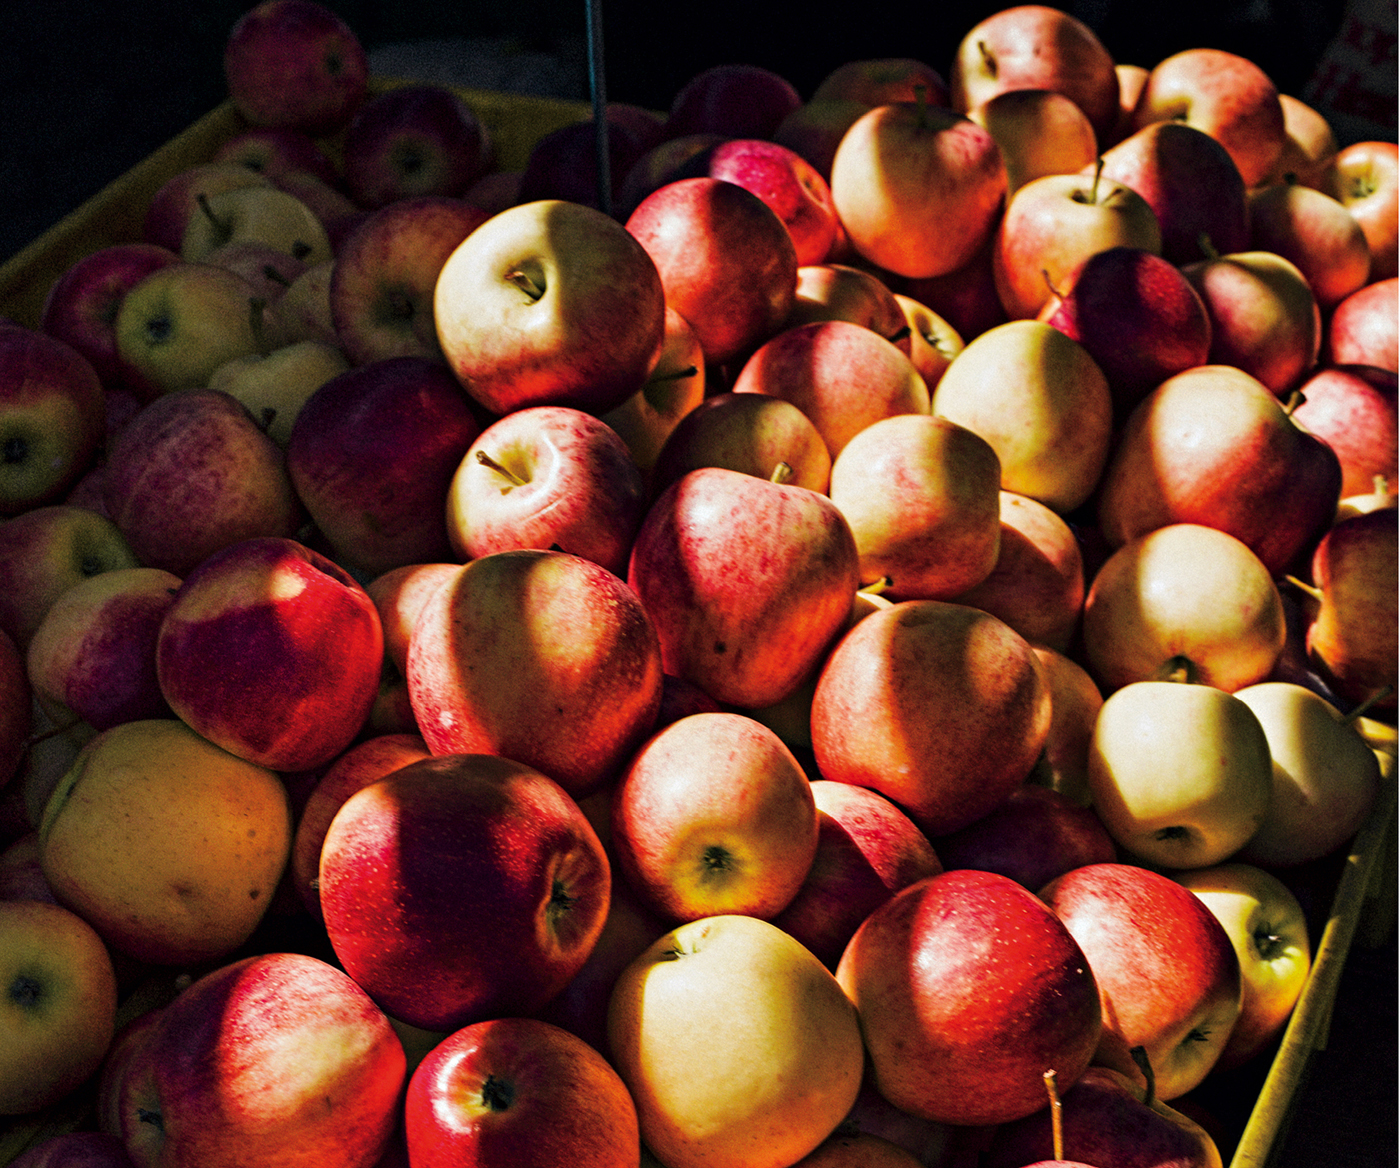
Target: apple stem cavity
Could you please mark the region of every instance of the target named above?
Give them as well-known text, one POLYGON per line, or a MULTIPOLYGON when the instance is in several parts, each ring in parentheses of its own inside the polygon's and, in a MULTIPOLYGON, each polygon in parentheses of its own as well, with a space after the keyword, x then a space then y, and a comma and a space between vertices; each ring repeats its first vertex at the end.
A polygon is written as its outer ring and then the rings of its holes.
POLYGON ((508 1110, 513 1104, 515 1096, 515 1087, 510 1083, 488 1074, 481 1091, 482 1103, 493 1112, 500 1112, 508 1110))
POLYGON ((1098 192, 1104 165, 1104 159, 1101 154, 1096 161, 1095 170, 1092 182, 1087 192, 1082 189, 1076 189, 1071 195, 1072 200, 1079 203, 1092 206, 1098 204, 1098 192))
POLYGON ((682 368, 670 371, 654 373, 649 379, 650 384, 662 382, 686 380, 697 375, 699 371, 697 365, 692 364, 682 368))
POLYGON ((1143 1103, 1150 1108, 1155 1101, 1155 1074, 1144 1045, 1133 1046, 1129 1052, 1134 1062, 1143 1074, 1146 1085, 1143 1103))
POLYGON ((1198 671, 1193 661, 1184 655, 1175 655, 1167 660, 1158 670, 1155 676, 1155 680, 1179 682, 1186 684, 1195 684, 1198 679, 1198 671))
MULTIPOLYGON (((476 461, 508 480, 511 485, 517 487, 527 485, 527 480, 523 479, 495 460, 483 450, 477 450, 476 455, 476 461)), ((507 488, 502 488, 504 492, 507 488)))
POLYGON ((528 272, 521 268, 515 268, 505 274, 504 278, 506 282, 522 290, 531 302, 538 302, 545 295, 545 283, 541 274, 528 272))
POLYGON ((1043 1076, 1050 1102, 1052 1142, 1052 1155, 1056 1161, 1064 1159, 1064 1146, 1062 1104, 1057 1085, 1057 1075, 1054 1069, 1044 1071, 1043 1076))
POLYGON ((29 454, 29 444, 23 437, 10 437, 4 442, 3 453, 0 457, 6 465, 16 465, 26 461, 29 454))

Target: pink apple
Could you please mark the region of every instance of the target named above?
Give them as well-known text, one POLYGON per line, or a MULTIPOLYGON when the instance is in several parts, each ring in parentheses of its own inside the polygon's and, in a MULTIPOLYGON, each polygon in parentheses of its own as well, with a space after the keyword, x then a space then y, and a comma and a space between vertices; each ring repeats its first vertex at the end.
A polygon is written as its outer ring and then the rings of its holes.
POLYGON ((704 466, 675 481, 657 498, 646 515, 631 552, 628 580, 658 632, 664 670, 697 684, 718 701, 754 709, 773 704, 794 691, 816 663, 848 616, 858 583, 858 558, 851 529, 831 500, 810 489, 782 484, 725 468, 704 466))
POLYGON ((497 1018, 464 1026, 436 1045, 410 1079, 404 1106, 404 1121, 411 1163, 422 1168, 522 1168, 526 1165, 569 1164, 584 1168, 626 1168, 640 1160, 640 1139, 636 1106, 626 1085, 603 1055, 570 1032, 539 1019, 497 1018))
POLYGON ((697 133, 716 133, 729 138, 768 138, 783 119, 803 102, 795 87, 780 74, 761 66, 739 63, 726 63, 705 68, 687 79, 675 94, 668 111, 665 127, 667 138, 697 133))
POLYGON ((1400 370, 1400 277, 1389 277, 1369 284, 1355 292, 1335 307, 1328 321, 1324 349, 1326 358, 1332 365, 1368 365, 1395 373, 1400 370))
POLYGON ((1392 491, 1397 486, 1397 374, 1367 366, 1330 366, 1317 370, 1300 387, 1303 401, 1290 412, 1295 422, 1326 442, 1337 454, 1343 468, 1342 498, 1365 495, 1373 489, 1377 476, 1384 478, 1392 491))
POLYGON ((1397 273, 1397 209, 1400 205, 1400 150, 1395 142, 1365 140, 1347 144, 1335 153, 1312 184, 1342 203, 1362 227, 1371 253, 1370 281, 1374 282, 1395 277, 1397 273))
POLYGON ((580 796, 612 779, 652 728, 662 695, 662 654, 654 624, 636 594, 622 580, 595 562, 561 551, 501 551, 467 562, 427 598, 413 627, 406 666, 410 698, 419 729, 435 754, 483 752, 501 754, 535 767, 580 796))
POLYGON ((458 559, 467 560, 498 551, 525 548, 554 548, 592 560, 620 576, 625 574, 628 555, 647 503, 644 476, 621 437, 598 417, 568 406, 534 406, 511 411, 481 431, 454 468, 446 495, 448 536, 458 559))
POLYGON ((1324 313, 1368 282, 1372 258, 1362 228, 1353 215, 1338 200, 1298 183, 1279 183, 1252 191, 1249 196, 1251 249, 1276 253, 1291 261, 1301 270, 1324 313))
POLYGON ((383 634, 376 609, 360 585, 339 566, 291 539, 259 538, 237 542, 206 558, 186 576, 160 629, 156 662, 162 691, 174 712, 200 734, 240 757, 280 771, 306 770, 329 762, 353 741, 364 723, 377 688, 383 656, 383 634))
POLYGON ((788 328, 819 321, 842 320, 866 326, 892 343, 908 357, 912 354, 913 341, 909 323, 895 293, 884 278, 866 269, 840 263, 810 263, 799 268, 796 298, 787 322, 788 328))
POLYGON ((555 781, 528 766, 497 755, 455 754, 410 763, 351 795, 332 819, 320 853, 319 892, 327 931, 336 955, 350 975, 394 1018, 425 1029, 447 1031, 491 1017, 527 1014, 541 1007, 579 971, 600 934, 607 911, 611 875, 602 843, 575 801, 555 781))
POLYGON ((381 1009, 344 972, 317 957, 289 952, 256 955, 234 960, 202 975, 167 1005, 134 1054, 123 1095, 121 1118, 124 1145, 137 1168, 180 1162, 227 1168, 251 1156, 268 1168, 286 1168, 312 1160, 358 1168, 372 1168, 390 1141, 407 1068, 403 1046, 381 1009))
POLYGON ((339 186, 341 178, 337 165, 313 135, 303 130, 277 126, 250 126, 235 133, 218 147, 211 156, 211 161, 236 163, 274 180, 281 175, 291 172, 313 175, 328 185, 339 186))
POLYGON ((451 558, 450 534, 442 503, 460 463, 481 429, 458 382, 441 363, 426 357, 407 356, 370 362, 333 377, 310 395, 298 412, 287 443, 287 469, 297 495, 341 563, 373 576, 403 565, 451 558))
POLYGON ((961 1125, 997 1125, 1040 1111, 1045 1101, 1042 1073, 1053 1066, 1071 1082, 1087 1069, 1103 1027, 1094 973, 1070 931, 1034 894, 1005 876, 963 869, 931 876, 904 888, 864 920, 843 953, 835 974, 859 1012, 875 1087, 891 1104, 920 1117, 961 1125))
POLYGON ((244 13, 230 31, 224 47, 223 71, 234 107, 253 125, 287 127, 320 136, 345 128, 367 95, 369 64, 367 54, 353 30, 331 10, 313 0, 265 0, 244 13))

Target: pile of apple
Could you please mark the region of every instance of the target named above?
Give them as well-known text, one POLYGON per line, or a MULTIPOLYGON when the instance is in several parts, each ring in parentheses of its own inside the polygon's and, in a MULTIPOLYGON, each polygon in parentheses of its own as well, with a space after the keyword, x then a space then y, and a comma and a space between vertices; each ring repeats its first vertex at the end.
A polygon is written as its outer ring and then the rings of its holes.
POLYGON ((1189 1094, 1214 1073, 1271 1057, 1310 970, 1309 922, 1291 876, 1347 847, 1392 779, 1397 655, 1397 144, 1338 144, 1324 118, 1237 55, 1202 47, 1145 67, 1115 62, 1087 26, 1048 6, 1007 7, 969 29, 948 74, 907 58, 845 63, 808 98, 764 68, 722 64, 691 79, 666 115, 610 106, 603 175, 591 120, 541 137, 522 172, 496 169, 491 137, 459 95, 431 84, 370 88, 364 49, 340 19, 310 0, 266 0, 230 30, 225 75, 246 129, 158 191, 142 238, 93 251, 57 279, 39 321, 0 324, 0 1104, 16 1166, 831 1166, 1220 1165, 1217 1131, 1189 1094))

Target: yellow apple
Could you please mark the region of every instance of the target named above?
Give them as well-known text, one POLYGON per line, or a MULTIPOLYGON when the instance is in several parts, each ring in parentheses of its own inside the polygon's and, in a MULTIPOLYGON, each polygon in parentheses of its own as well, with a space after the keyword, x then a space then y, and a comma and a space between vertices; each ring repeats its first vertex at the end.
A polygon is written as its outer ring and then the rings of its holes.
POLYGON ((306 399, 325 382, 350 369, 350 362, 341 348, 321 339, 302 339, 278 346, 267 353, 251 353, 236 357, 218 367, 210 376, 207 388, 225 391, 241 401, 279 447, 286 448, 295 419, 306 399))
POLYGON ((785 1168, 811 1152, 836 1129, 856 1101, 865 1054, 856 1011, 832 974, 810 951, 776 926, 749 916, 724 915, 688 922, 658 939, 620 974, 610 998, 608 1028, 614 1063, 637 1103, 642 1140, 668 1168, 723 1164, 732 1168, 785 1168))

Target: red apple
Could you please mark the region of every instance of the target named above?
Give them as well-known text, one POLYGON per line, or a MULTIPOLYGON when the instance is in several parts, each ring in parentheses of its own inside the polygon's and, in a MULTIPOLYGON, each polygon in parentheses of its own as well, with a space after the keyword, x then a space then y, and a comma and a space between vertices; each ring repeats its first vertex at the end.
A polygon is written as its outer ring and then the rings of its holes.
POLYGON ((371 213, 357 205, 340 187, 309 171, 292 169, 275 173, 272 177, 273 185, 301 201, 323 225, 332 254, 338 254, 349 233, 371 213))
POLYGON ((367 54, 352 28, 331 10, 313 0, 266 0, 243 13, 230 31, 224 47, 223 72, 234 107, 253 125, 288 127, 317 136, 344 129, 367 96, 369 65, 367 54))
POLYGON ((1395 373, 1400 370, 1400 277, 1391 277, 1373 282, 1353 293, 1334 308, 1328 321, 1324 352, 1332 365, 1368 365, 1395 373))
POLYGON ((677 91, 670 105, 665 125, 666 136, 671 138, 698 133, 714 133, 731 138, 769 138, 778 124, 803 101, 796 89, 787 79, 770 69, 745 63, 726 63, 708 67, 688 78, 677 91))
POLYGON ((871 107, 902 101, 914 101, 920 88, 924 89, 928 102, 941 105, 948 103, 948 90, 946 81, 941 73, 930 64, 911 57, 881 57, 849 60, 837 65, 818 82, 811 95, 810 101, 855 101, 871 107))
POLYGON ((1278 183, 1251 191, 1249 198, 1250 249, 1278 254, 1296 265, 1304 275, 1324 314, 1368 282, 1372 259, 1363 231, 1354 216, 1336 199, 1298 183, 1278 183))
POLYGON ((497 1018, 462 1027, 434 1047, 410 1079, 404 1106, 404 1121, 411 1163, 422 1168, 540 1168, 567 1163, 584 1168, 626 1168, 639 1162, 640 1140, 636 1107, 626 1086, 603 1055, 570 1032, 535 1018, 497 1018))
MULTIPOLYGON (((606 194, 610 205, 603 207, 604 192, 600 185, 597 135, 592 117, 563 125, 539 137, 531 148, 520 176, 514 202, 521 203, 544 199, 566 199, 615 215, 619 207, 612 194, 644 157, 663 144, 662 122, 658 117, 635 106, 608 103, 605 122, 609 180, 606 194)), ((629 212, 636 198, 630 191, 623 199, 629 212)))
POLYGON ((828 262, 808 264, 799 268, 796 300, 787 322, 788 327, 819 321, 844 320, 865 326, 891 342, 907 356, 912 352, 911 328, 895 294, 884 278, 868 270, 841 263, 828 262))
POLYGON ((379 612, 384 634, 386 658, 401 675, 405 668, 412 629, 423 604, 432 591, 454 574, 461 564, 453 560, 439 563, 411 564, 392 569, 366 582, 365 588, 379 612))
POLYGON ((1032 644, 1051 691, 1052 710, 1051 727, 1042 756, 1037 762, 1030 781, 1045 785, 1065 795, 1076 805, 1087 806, 1091 803, 1087 780, 1088 758, 1094 726, 1104 701, 1103 695, 1087 669, 1075 659, 1042 645, 1032 644))
POLYGON ((377 688, 383 656, 383 634, 376 609, 362 587, 339 566, 289 538, 256 538, 235 543, 208 557, 186 576, 160 629, 156 664, 163 694, 176 714, 207 738, 239 756, 280 771, 307 770, 331 761, 352 742, 364 723, 377 688))
POLYGON ((424 600, 410 640, 406 671, 412 707, 421 732, 435 754, 482 752, 501 754, 540 769, 573 794, 584 795, 613 777, 651 729, 660 703, 663 661, 656 629, 640 599, 622 580, 595 562, 560 551, 500 551, 468 562, 424 600))
POLYGON ((1336 152, 1312 184, 1342 203, 1362 227, 1371 255, 1370 282, 1389 279, 1397 275, 1397 209, 1400 205, 1400 150, 1395 142, 1368 140, 1349 143, 1336 152))
POLYGON ((905 293, 945 318, 966 344, 991 328, 1006 322, 1007 317, 997 292, 992 266, 992 253, 995 237, 995 231, 988 233, 985 241, 969 261, 953 271, 942 276, 904 281, 905 293))
POLYGON ((835 975, 859 1011, 875 1086, 890 1103, 917 1116, 960 1125, 993 1125, 1011 1122, 1044 1107, 1043 1070, 1053 1066, 1071 1082, 1087 1068, 1103 1027, 1094 974, 1071 933, 1035 895, 1005 876, 963 869, 928 877, 898 892, 864 921, 843 952, 835 975))
POLYGON ((339 186, 340 175, 336 164, 313 135, 303 130, 270 126, 250 126, 235 133, 214 150, 211 159, 216 162, 233 162, 273 179, 289 172, 313 175, 328 185, 339 186))
POLYGON ((488 1018, 532 1013, 560 991, 582 966, 601 932, 607 910, 611 875, 602 843, 575 801, 556 782, 531 767, 497 755, 455 754, 410 763, 351 795, 332 819, 320 853, 319 890, 327 934, 346 971, 393 1017, 422 1028, 447 1031, 488 1018))
POLYGON ((157 245, 179 254, 190 219, 200 213, 199 201, 225 190, 249 186, 273 186, 269 177, 238 162, 228 161, 220 162, 206 161, 191 164, 177 171, 157 187, 146 205, 142 223, 142 239, 147 243, 157 245))
POLYGON ((1377 475, 1386 480, 1391 490, 1397 486, 1397 374, 1367 366, 1330 366, 1318 370, 1300 386, 1303 401, 1291 411, 1295 422, 1326 442, 1337 453, 1343 471, 1342 498, 1365 495, 1373 489, 1377 475))

